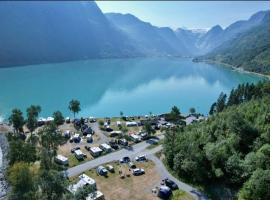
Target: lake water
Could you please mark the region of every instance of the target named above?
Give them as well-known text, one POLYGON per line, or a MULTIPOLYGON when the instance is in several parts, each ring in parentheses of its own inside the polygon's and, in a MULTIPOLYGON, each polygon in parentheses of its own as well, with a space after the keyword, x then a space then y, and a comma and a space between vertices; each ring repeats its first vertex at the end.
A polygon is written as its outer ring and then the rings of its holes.
POLYGON ((68 104, 71 99, 78 99, 81 103, 81 109, 80 116, 119 116, 120 111, 123 111, 125 115, 153 114, 168 112, 173 105, 178 106, 182 113, 187 113, 190 107, 194 107, 199 112, 207 114, 210 106, 217 98, 222 91, 227 93, 234 87, 240 83, 251 82, 256 82, 262 78, 249 74, 236 72, 224 67, 202 63, 193 63, 191 59, 173 58, 153 58, 141 59, 137 58, 135 59, 111 59, 91 60, 51 64, 34 65, 22 67, 4 68, 0 69, 0 81, 1 85, 0 102, 0 118, 7 118, 13 108, 20 108, 25 112, 26 108, 32 104, 42 106, 42 111, 41 116, 46 117, 51 116, 54 111, 59 110, 66 116, 72 116, 72 114, 68 109, 68 104))

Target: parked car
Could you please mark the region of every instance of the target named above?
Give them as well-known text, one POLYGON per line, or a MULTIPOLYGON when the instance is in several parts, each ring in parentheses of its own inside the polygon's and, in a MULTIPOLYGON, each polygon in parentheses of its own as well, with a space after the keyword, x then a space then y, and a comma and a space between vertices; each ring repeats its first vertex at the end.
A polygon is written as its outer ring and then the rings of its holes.
POLYGON ((167 178, 163 180, 164 184, 172 190, 177 190, 178 189, 178 185, 173 181, 167 178))
POLYGON ((142 175, 146 173, 145 172, 144 169, 140 168, 135 168, 137 169, 133 169, 133 175, 136 176, 142 175))
POLYGON ((128 146, 128 141, 125 139, 119 139, 118 142, 118 144, 125 146, 128 146))
POLYGON ((129 157, 125 156, 127 157, 124 157, 118 161, 121 163, 129 163, 131 161, 129 157))
POLYGON ((112 132, 114 130, 108 126, 105 130, 108 132, 112 132))
POLYGON ((161 186, 158 192, 157 196, 160 198, 165 200, 170 199, 170 198, 172 194, 172 192, 170 188, 166 186, 161 186))
POLYGON ((146 161, 147 161, 147 159, 145 155, 140 155, 136 157, 135 156, 135 161, 139 162, 146 161))
POLYGON ((107 176, 108 171, 105 167, 101 166, 100 165, 97 169, 97 173, 102 176, 107 176))
POLYGON ((132 162, 129 162, 128 164, 129 168, 134 169, 136 169, 136 165, 132 162))
POLYGON ((75 151, 80 149, 80 147, 75 147, 71 149, 71 153, 74 153, 75 151))
POLYGON ((111 165, 106 165, 106 168, 109 172, 114 173, 115 171, 113 166, 111 165))
POLYGON ((89 146, 85 146, 85 149, 89 151, 91 147, 89 146))

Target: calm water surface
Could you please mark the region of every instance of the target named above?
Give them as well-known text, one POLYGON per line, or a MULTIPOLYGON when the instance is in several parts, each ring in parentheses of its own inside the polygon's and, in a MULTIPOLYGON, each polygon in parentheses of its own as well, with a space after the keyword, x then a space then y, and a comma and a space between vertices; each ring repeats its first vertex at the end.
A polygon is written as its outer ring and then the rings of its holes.
POLYGON ((82 110, 79 116, 118 116, 120 111, 123 111, 125 115, 135 115, 152 113, 157 114, 167 112, 174 105, 178 106, 183 113, 187 113, 190 107, 195 107, 197 111, 207 114, 210 106, 217 98, 221 91, 228 93, 234 87, 241 83, 258 81, 262 78, 257 76, 238 72, 216 65, 211 65, 203 63, 193 63, 190 59, 170 58, 151 58, 147 59, 109 59, 81 61, 53 64, 34 65, 22 67, 4 68, 0 69, 0 81, 1 85, 0 102, 0 115, 2 119, 8 117, 12 109, 16 107, 25 111, 28 106, 32 104, 42 105, 42 111, 41 116, 46 117, 51 116, 54 111, 59 110, 66 116, 73 116, 68 109, 68 102, 74 98, 80 100, 82 110))

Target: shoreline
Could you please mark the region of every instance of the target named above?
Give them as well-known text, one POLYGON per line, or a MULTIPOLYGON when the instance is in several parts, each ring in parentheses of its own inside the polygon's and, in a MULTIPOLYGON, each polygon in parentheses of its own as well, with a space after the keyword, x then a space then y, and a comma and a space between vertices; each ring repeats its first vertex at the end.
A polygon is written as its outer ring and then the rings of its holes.
POLYGON ((8 184, 6 180, 5 174, 8 164, 7 158, 8 148, 8 142, 6 137, 5 134, 1 133, 0 134, 0 200, 3 200, 7 198, 8 191, 9 189, 8 184))
POLYGON ((210 60, 203 60, 201 61, 192 61, 195 62, 201 62, 209 64, 215 64, 223 66, 227 68, 231 68, 229 69, 242 73, 250 74, 266 78, 269 80, 270 80, 270 75, 260 73, 256 72, 249 71, 242 68, 235 67, 235 66, 230 64, 216 61, 210 60))

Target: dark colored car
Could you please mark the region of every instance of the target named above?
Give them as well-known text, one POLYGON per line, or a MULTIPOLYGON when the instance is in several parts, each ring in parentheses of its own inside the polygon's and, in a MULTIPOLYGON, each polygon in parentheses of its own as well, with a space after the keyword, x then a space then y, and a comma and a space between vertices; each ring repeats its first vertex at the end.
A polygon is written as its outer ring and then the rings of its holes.
POLYGON ((120 163, 129 163, 131 161, 129 157, 127 155, 125 158, 124 156, 121 160, 120 158, 120 163))
POLYGON ((163 180, 165 185, 171 189, 172 190, 177 190, 178 189, 178 185, 173 181, 167 178, 163 180))
POLYGON ((85 146, 85 149, 89 151, 91 147, 89 146, 85 146))
POLYGON ((89 127, 87 126, 89 125, 85 124, 81 126, 81 130, 82 132, 89 127))
POLYGON ((80 147, 74 147, 76 148, 71 149, 71 153, 74 153, 75 151, 80 149, 80 147))
POLYGON ((162 199, 165 200, 170 199, 170 198, 172 194, 172 193, 171 189, 167 186, 161 186, 158 192, 158 195, 157 196, 162 199))

